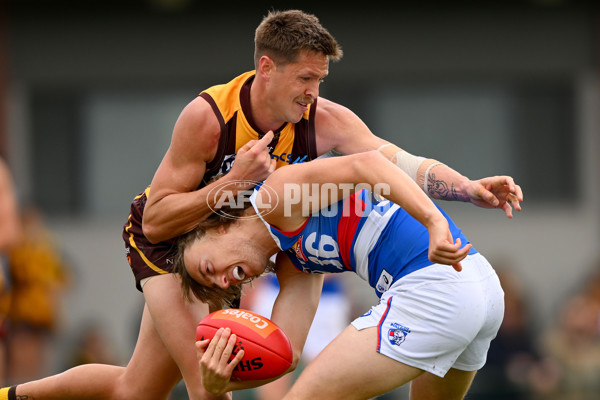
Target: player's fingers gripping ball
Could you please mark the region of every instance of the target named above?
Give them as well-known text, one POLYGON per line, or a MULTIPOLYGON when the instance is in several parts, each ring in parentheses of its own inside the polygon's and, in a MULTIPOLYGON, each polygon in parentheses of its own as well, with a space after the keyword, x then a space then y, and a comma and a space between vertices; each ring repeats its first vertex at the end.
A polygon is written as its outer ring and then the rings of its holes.
POLYGON ((230 359, 231 361, 240 349, 244 349, 244 356, 232 373, 232 378, 244 380, 258 380, 272 378, 280 375, 288 369, 292 363, 293 355, 289 339, 282 329, 270 320, 256 313, 241 309, 224 309, 209 314, 198 324, 196 332, 196 340, 212 339, 219 328, 229 327, 232 333, 237 336, 237 341, 230 359))

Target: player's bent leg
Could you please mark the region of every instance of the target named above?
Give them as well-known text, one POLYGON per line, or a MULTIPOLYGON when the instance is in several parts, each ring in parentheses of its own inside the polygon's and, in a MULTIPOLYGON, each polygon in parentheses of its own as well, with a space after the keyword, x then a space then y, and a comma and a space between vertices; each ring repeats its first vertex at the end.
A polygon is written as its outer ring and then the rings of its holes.
POLYGON ((196 304, 197 313, 193 307, 184 303, 182 297, 178 279, 171 274, 151 278, 144 287, 146 302, 138 339, 132 358, 127 367, 93 364, 80 366, 54 376, 20 385, 16 389, 16 395, 42 400, 93 399, 167 399, 170 392, 176 383, 184 376, 190 399, 201 400, 214 399, 202 388, 194 344, 196 323, 208 312, 208 306, 196 304))
POLYGON ((200 302, 186 303, 182 296, 180 281, 178 276, 173 273, 152 277, 144 286, 144 294, 147 306, 157 332, 168 352, 178 367, 184 379, 189 398, 193 400, 203 400, 215 398, 206 391, 202 385, 200 371, 195 349, 195 333, 198 322, 209 313, 208 306, 200 302))
POLYGON ((17 386, 16 393, 21 398, 29 398, 55 400, 80 399, 167 399, 173 387, 181 378, 178 368, 167 351, 154 327, 150 314, 145 306, 142 319, 138 341, 131 360, 126 367, 96 364, 89 364, 76 367, 57 375, 17 386))
POLYGON ((16 389, 16 395, 18 399, 59 400, 104 399, 114 398, 112 395, 115 383, 124 371, 125 367, 97 364, 87 364, 72 368, 62 373, 27 383, 19 384, 16 389))
POLYGON ((181 374, 177 365, 172 358, 154 326, 147 304, 144 309, 137 342, 131 359, 124 372, 117 381, 114 394, 114 399, 167 399, 174 386, 181 380, 181 374))
POLYGON ((410 392, 410 400, 462 400, 465 396, 476 374, 476 371, 463 371, 452 368, 446 374, 443 379, 430 373, 425 373, 417 378, 411 383, 410 392))
POLYGON ((349 326, 326 347, 304 370, 284 399, 288 400, 313 399, 368 399, 390 391, 421 375, 423 371, 394 360, 377 352, 377 329, 373 327, 358 331, 353 326, 349 326))

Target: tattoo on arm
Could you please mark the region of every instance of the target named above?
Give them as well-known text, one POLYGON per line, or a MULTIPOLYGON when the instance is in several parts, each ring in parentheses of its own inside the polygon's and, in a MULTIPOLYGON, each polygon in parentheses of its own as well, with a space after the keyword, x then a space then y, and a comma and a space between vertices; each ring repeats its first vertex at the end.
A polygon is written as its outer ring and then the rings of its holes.
POLYGON ((447 182, 443 180, 437 180, 434 173, 430 173, 427 178, 427 186, 429 195, 433 198, 444 200, 459 201, 467 201, 469 200, 460 196, 456 188, 453 183, 449 186, 447 182))
POLYGON ((17 395, 16 398, 18 400, 35 400, 33 396, 25 395, 17 395))
POLYGON ((430 173, 427 178, 427 182, 428 192, 431 197, 434 198, 446 200, 450 192, 447 182, 441 180, 437 180, 434 173, 430 173))

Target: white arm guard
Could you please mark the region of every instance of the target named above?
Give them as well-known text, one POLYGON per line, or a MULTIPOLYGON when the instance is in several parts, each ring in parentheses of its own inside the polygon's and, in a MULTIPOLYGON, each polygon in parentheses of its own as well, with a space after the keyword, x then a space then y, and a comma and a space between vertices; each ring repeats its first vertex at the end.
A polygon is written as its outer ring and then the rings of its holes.
MULTIPOLYGON (((409 153, 404 150, 400 150, 393 155, 390 159, 391 162, 394 163, 407 174, 416 182, 417 180, 417 172, 420 166, 425 159, 424 157, 415 156, 409 153)), ((381 150, 385 147, 392 145, 393 144, 389 143, 379 147, 378 150, 383 153, 381 150)))
POLYGON ((417 172, 420 166, 426 158, 417 156, 415 156, 409 153, 404 150, 400 150, 392 157, 390 161, 394 162, 397 166, 405 172, 416 182, 417 180, 417 172))
MULTIPOLYGON (((394 163, 406 173, 423 189, 425 193, 429 194, 428 189, 428 180, 431 169, 439 165, 445 165, 437 160, 412 155, 404 150, 400 150, 391 156, 390 161, 394 163)), ((379 147, 378 151, 385 155, 382 150, 384 148, 388 146, 394 146, 390 142, 379 147)))

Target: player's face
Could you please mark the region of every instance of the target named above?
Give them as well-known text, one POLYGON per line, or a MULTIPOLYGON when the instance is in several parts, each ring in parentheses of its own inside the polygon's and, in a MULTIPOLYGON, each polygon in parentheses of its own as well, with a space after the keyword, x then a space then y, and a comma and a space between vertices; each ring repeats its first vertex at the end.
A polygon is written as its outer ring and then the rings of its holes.
POLYGON ((185 267, 192 278, 197 282, 208 287, 217 286, 225 289, 232 285, 240 284, 263 273, 268 263, 268 257, 260 252, 254 245, 252 241, 234 234, 230 230, 217 232, 210 231, 201 239, 195 241, 185 250, 184 257, 185 267))
POLYGON ((279 107, 280 117, 285 122, 296 123, 300 121, 303 115, 318 96, 319 94, 319 85, 328 74, 329 61, 327 56, 318 53, 306 52, 302 52, 299 57, 298 61, 285 65, 276 65, 271 77, 269 88, 270 93, 269 96, 273 104, 279 107))

